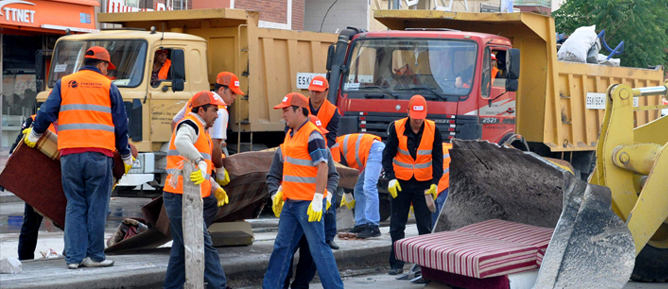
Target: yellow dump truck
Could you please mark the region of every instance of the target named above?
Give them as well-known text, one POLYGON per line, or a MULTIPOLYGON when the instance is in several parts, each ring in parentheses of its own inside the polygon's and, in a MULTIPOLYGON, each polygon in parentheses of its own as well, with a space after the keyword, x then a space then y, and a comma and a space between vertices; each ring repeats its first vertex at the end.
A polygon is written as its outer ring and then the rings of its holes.
POLYGON ((239 76, 241 88, 246 93, 246 97, 238 97, 231 107, 229 127, 234 133, 229 136, 236 143, 251 143, 275 146, 281 142, 284 125, 279 112, 271 109, 287 92, 300 91, 304 93, 312 75, 325 73, 327 49, 338 36, 334 34, 258 28, 259 12, 230 9, 210 9, 205 10, 136 12, 126 13, 102 13, 98 16, 101 23, 121 24, 122 28, 104 29, 99 33, 62 36, 55 45, 46 90, 38 95, 38 102, 44 102, 55 82, 63 76, 77 71, 82 64, 85 51, 95 44, 109 49, 112 61, 119 69, 110 71, 109 76, 120 90, 128 112, 130 141, 139 149, 138 164, 121 180, 119 187, 131 187, 147 183, 155 187, 162 187, 164 181, 166 146, 171 136, 170 121, 192 95, 199 91, 212 89, 217 73, 228 70, 239 76), (171 68, 167 80, 151 81, 156 50, 168 49, 171 68))
MULTIPOLYGON (((604 93, 609 85, 616 83, 627 84, 633 87, 657 86, 662 83, 664 72, 660 65, 653 69, 617 67, 558 61, 554 18, 534 13, 469 13, 417 10, 377 10, 374 15, 377 20, 388 27, 390 31, 368 32, 347 29, 341 32, 336 51, 331 66, 329 101, 336 104, 344 115, 338 133, 367 132, 385 137, 388 123, 404 116, 408 99, 415 94, 421 94, 428 100, 429 118, 435 121, 445 139, 481 139, 496 143, 510 143, 545 156, 567 160, 584 176, 589 176, 594 163, 594 153, 601 129, 605 100, 604 93), (489 85, 491 53, 499 60, 499 68, 505 72, 489 85), (470 88, 457 88, 455 78, 459 75, 469 79, 470 88), (519 77, 513 77, 512 62, 520 63, 516 70, 519 77), (516 59, 510 56, 518 51, 516 59)), ((635 125, 642 125, 661 116, 658 110, 641 110, 635 112, 635 125)), ((660 104, 660 95, 639 99, 638 107, 653 107, 660 104)))

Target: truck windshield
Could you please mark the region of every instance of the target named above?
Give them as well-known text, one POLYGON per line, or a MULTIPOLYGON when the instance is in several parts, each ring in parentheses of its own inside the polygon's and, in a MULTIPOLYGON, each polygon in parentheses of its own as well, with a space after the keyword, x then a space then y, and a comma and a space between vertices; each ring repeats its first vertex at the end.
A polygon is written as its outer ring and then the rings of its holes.
POLYGON ((83 65, 85 53, 91 46, 101 46, 105 48, 109 51, 112 63, 116 66, 117 70, 108 70, 108 76, 117 87, 135 87, 141 84, 145 65, 147 45, 145 41, 141 40, 96 40, 80 41, 62 40, 56 45, 51 63, 48 85, 50 87, 54 87, 57 80, 65 76, 78 71, 83 65))
POLYGON ((363 39, 354 41, 349 58, 349 72, 344 76, 343 90, 350 98, 369 98, 408 99, 415 94, 420 94, 429 100, 457 101, 460 96, 469 94, 472 86, 476 60, 477 44, 473 41, 468 41, 445 39, 395 38, 391 39, 363 39))

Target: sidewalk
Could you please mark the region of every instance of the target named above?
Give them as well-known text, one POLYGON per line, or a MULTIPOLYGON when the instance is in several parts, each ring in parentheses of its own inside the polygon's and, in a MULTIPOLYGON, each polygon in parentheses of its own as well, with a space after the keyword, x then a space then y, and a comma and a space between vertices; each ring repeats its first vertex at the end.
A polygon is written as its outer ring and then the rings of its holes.
MULTIPOLYGON (((23 273, 11 275, 4 274, 0 275, 0 284, 3 289, 24 288, 81 289, 108 288, 161 288, 169 257, 169 248, 158 248, 142 254, 120 255, 109 255, 108 258, 116 262, 114 266, 106 268, 86 268, 74 270, 67 269, 64 260, 60 258, 34 260, 23 262, 23 273)), ((218 248, 222 264, 231 286, 236 288, 250 286, 256 286, 260 284, 264 275, 273 246, 276 232, 255 232, 255 242, 252 246, 229 247, 218 248)), ((340 271, 364 268, 387 266, 391 243, 389 233, 389 227, 381 227, 382 236, 364 241, 335 239, 342 249, 333 251, 340 271)), ((417 235, 416 225, 407 225, 406 232, 407 237, 417 235)), ((266 231, 264 229, 254 230, 255 231, 266 231)))

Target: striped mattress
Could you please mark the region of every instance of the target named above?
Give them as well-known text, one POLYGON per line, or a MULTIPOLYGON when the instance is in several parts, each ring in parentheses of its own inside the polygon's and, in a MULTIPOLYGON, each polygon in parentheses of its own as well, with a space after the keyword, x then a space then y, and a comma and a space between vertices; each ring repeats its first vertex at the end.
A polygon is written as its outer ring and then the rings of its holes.
POLYGON ((464 227, 454 231, 448 231, 418 236, 400 240, 395 243, 396 257, 401 260, 438 270, 476 278, 485 278, 532 270, 538 268, 551 237, 553 229, 538 227, 506 221, 494 219, 464 227))

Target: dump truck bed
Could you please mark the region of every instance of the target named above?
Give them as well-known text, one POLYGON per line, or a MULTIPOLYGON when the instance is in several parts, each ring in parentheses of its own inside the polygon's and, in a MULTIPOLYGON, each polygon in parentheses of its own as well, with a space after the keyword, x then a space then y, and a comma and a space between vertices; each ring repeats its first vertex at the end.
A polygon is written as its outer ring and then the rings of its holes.
MULTIPOLYGON (((530 142, 543 143, 554 152, 581 151, 594 151, 604 114, 604 108, 587 109, 587 94, 591 97, 601 97, 595 93, 604 93, 609 85, 616 83, 628 84, 634 87, 660 85, 664 74, 663 69, 646 69, 622 67, 612 67, 593 64, 563 62, 557 60, 557 52, 554 19, 550 17, 533 13, 470 13, 416 10, 376 10, 374 17, 389 28, 395 30, 402 30, 406 28, 446 28, 485 33, 503 36, 511 40, 513 47, 521 50, 521 72, 517 94, 517 132, 530 142)), ((640 126, 660 117, 660 110, 635 112, 636 126, 640 126)), ((658 95, 640 100, 639 106, 652 106, 659 105, 661 100, 658 95)))

